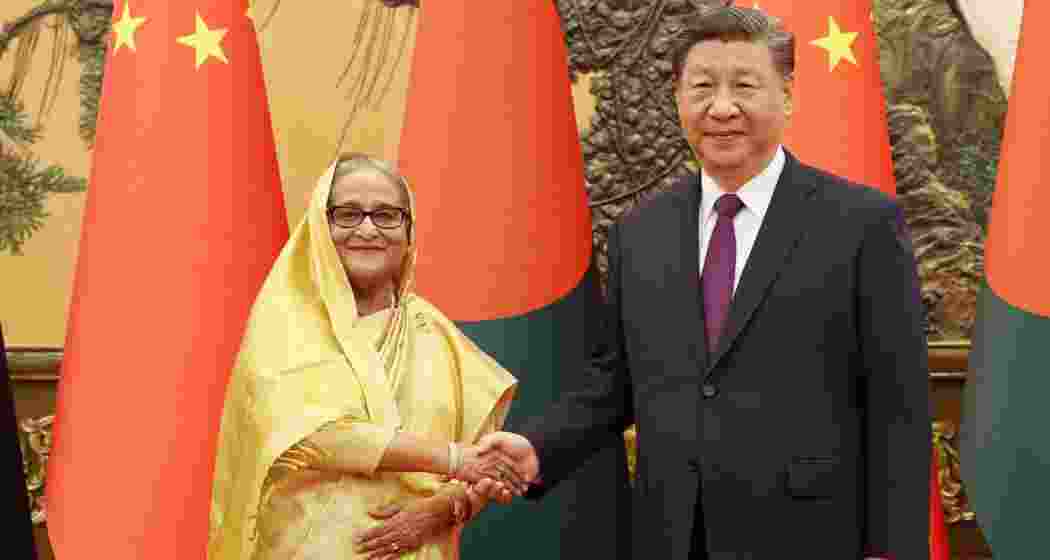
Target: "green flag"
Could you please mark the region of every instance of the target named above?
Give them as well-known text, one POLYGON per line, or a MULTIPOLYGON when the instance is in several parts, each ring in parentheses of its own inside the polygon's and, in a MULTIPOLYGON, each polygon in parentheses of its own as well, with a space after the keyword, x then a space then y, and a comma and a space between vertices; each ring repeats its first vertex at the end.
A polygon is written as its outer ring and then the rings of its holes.
POLYGON ((1041 68, 1042 59, 1050 49, 1050 36, 1039 28, 1050 16, 1050 3, 1027 1, 1025 7, 1004 137, 998 182, 993 201, 986 251, 986 281, 979 303, 970 378, 965 389, 961 446, 962 471, 977 519, 997 559, 1039 558, 1045 529, 1045 509, 1050 497, 1046 477, 1050 470, 1050 438, 1045 431, 1050 422, 1050 293, 1047 287, 1047 242, 1050 238, 1050 192, 1045 181, 1050 172, 1047 156, 1050 151, 1050 84, 1041 68))

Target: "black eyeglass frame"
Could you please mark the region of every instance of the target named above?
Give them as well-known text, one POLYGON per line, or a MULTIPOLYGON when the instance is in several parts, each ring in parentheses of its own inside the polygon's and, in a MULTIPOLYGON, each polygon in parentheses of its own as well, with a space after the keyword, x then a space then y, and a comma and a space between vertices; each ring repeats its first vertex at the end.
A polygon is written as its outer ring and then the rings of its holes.
POLYGON ((361 225, 367 217, 372 223, 378 229, 392 230, 396 229, 407 223, 410 227, 412 221, 410 213, 407 209, 399 207, 389 206, 385 206, 368 211, 354 205, 330 206, 326 212, 330 224, 334 224, 347 229, 355 228, 361 225), (352 225, 346 225, 343 223, 339 223, 334 220, 334 212, 342 208, 355 210, 361 214, 360 221, 352 225), (400 217, 400 221, 395 225, 385 226, 378 223, 372 219, 372 215, 384 212, 389 212, 394 210, 400 217))

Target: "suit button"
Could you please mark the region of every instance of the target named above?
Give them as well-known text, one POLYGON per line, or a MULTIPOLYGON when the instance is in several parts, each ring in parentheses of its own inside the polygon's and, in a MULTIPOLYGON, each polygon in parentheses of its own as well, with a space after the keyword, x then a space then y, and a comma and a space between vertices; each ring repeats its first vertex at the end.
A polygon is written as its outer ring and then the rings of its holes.
POLYGON ((699 472, 700 468, 699 463, 696 459, 690 459, 688 462, 688 467, 690 472, 695 473, 699 472))
POLYGON ((702 395, 706 398, 711 398, 717 395, 718 391, 716 386, 712 384, 704 384, 702 387, 702 395))

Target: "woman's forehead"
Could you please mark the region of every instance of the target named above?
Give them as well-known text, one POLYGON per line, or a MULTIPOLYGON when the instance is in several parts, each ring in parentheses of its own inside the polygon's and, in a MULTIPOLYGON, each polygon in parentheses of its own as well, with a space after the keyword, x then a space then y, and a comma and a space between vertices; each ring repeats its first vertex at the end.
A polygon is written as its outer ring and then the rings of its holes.
POLYGON ((336 179, 333 184, 330 199, 332 205, 338 205, 350 202, 367 203, 383 203, 391 205, 401 205, 409 203, 404 198, 403 189, 383 173, 377 170, 369 169, 361 169, 336 179))

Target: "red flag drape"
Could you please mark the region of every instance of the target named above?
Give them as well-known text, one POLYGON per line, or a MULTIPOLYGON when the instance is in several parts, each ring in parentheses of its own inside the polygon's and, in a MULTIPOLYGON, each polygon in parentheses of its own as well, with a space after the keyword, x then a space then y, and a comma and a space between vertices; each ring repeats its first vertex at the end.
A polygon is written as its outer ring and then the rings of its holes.
POLYGON ((114 6, 113 31, 106 67, 94 155, 72 297, 47 484, 49 536, 58 559, 105 558, 112 560, 205 558, 214 450, 226 383, 253 299, 288 233, 273 136, 254 26, 246 14, 247 2, 227 0, 118 0, 114 6))
POLYGON ((551 304, 577 286, 588 266, 591 253, 590 214, 587 207, 582 158, 567 74, 552 69, 565 68, 567 55, 555 8, 550 2, 495 0, 479 4, 467 2, 442 2, 440 9, 424 12, 418 29, 400 151, 401 168, 416 187, 419 241, 417 291, 455 320, 477 321, 516 316, 551 304))
POLYGON ((877 42, 871 18, 871 0, 737 0, 736 4, 743 7, 756 7, 784 21, 785 27, 796 35, 796 68, 794 84, 794 111, 784 144, 804 162, 852 180, 875 187, 894 197, 896 192, 880 74, 877 42))

